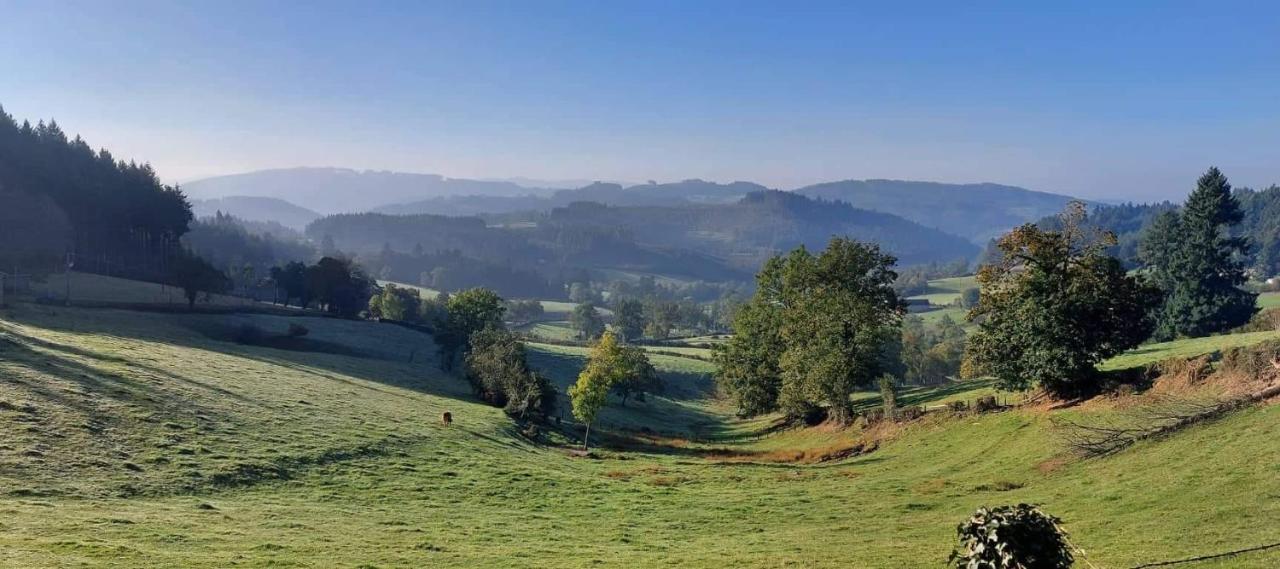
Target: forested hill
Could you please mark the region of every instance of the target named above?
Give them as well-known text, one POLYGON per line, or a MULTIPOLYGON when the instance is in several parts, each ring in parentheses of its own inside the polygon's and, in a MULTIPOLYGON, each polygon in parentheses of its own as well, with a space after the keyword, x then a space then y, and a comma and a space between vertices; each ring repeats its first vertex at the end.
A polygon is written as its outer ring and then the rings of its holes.
POLYGON ((203 200, 191 200, 193 213, 199 218, 214 216, 219 212, 250 222, 276 222, 286 227, 301 231, 311 222, 321 217, 319 213, 281 199, 249 196, 230 196, 203 200))
POLYGON ((384 251, 453 251, 476 260, 541 271, 550 278, 565 271, 605 268, 647 272, 711 281, 747 279, 768 256, 802 245, 819 250, 835 235, 877 242, 907 265, 972 259, 980 249, 963 239, 892 215, 859 209, 842 203, 816 200, 788 192, 757 191, 733 203, 668 206, 612 206, 591 202, 576 202, 548 213, 532 212, 488 216, 484 222, 480 218, 425 215, 397 216, 378 214, 335 215, 317 220, 307 228, 308 237, 319 243, 328 238, 337 249, 366 255, 384 251))
POLYGON ((790 192, 761 191, 748 194, 736 203, 674 207, 614 207, 588 203, 579 203, 552 211, 549 218, 563 225, 598 225, 628 229, 639 242, 661 246, 693 249, 723 258, 744 269, 754 270, 770 255, 804 245, 812 249, 821 249, 832 236, 844 236, 877 243, 899 258, 901 266, 972 258, 979 249, 962 239, 889 214, 856 208, 843 203, 811 199, 790 192))
MULTIPOLYGON (((1233 193, 1240 203, 1244 219, 1232 229, 1233 235, 1249 240, 1248 265, 1261 278, 1280 275, 1280 186, 1272 186, 1263 190, 1236 188, 1233 193)), ((1091 209, 1088 221, 1090 226, 1110 231, 1116 235, 1118 244, 1109 252, 1132 268, 1140 264, 1138 259, 1140 242, 1147 228, 1159 213, 1178 209, 1178 205, 1168 202, 1148 204, 1097 205, 1091 209)), ((1050 229, 1057 228, 1059 224, 1057 217, 1050 215, 1037 221, 1037 225, 1050 229)))
MULTIPOLYGON (((276 198, 326 214, 368 211, 379 205, 442 196, 520 196, 530 194, 547 194, 554 190, 524 187, 507 181, 487 181, 444 177, 439 175, 337 168, 291 168, 266 170, 208 178, 183 184, 184 191, 193 198, 207 199, 231 196, 246 196, 276 198)), ((238 216, 245 217, 245 212, 238 212, 238 216)))
POLYGON ((937 228, 981 244, 1015 226, 1061 212, 1066 204, 1075 199, 1069 196, 1034 191, 1019 187, 989 183, 960 184, 891 180, 846 180, 808 186, 794 191, 805 196, 846 202, 856 207, 894 214, 927 226, 937 228))
MULTIPOLYGON (((856 208, 892 214, 981 244, 1011 228, 1061 211, 1072 197, 995 184, 962 184, 885 180, 848 180, 804 187, 794 191, 807 197, 846 202, 856 208)), ((582 201, 594 202, 614 206, 676 206, 698 204, 727 204, 736 202, 748 194, 770 190, 764 186, 749 182, 717 183, 694 179, 674 183, 637 185, 629 187, 608 183, 597 183, 577 189, 558 191, 548 196, 460 196, 436 197, 378 207, 375 211, 398 214, 476 215, 486 213, 506 213, 531 210, 544 211, 582 201)))
POLYGON ((485 213, 505 213, 533 210, 544 211, 578 202, 590 202, 619 206, 671 206, 712 203, 732 203, 753 192, 769 190, 764 186, 749 182, 736 182, 724 184, 695 179, 659 184, 654 183, 625 187, 619 184, 598 182, 580 188, 560 190, 548 196, 527 195, 521 196, 456 196, 436 197, 374 208, 376 212, 398 214, 474 215, 485 213))

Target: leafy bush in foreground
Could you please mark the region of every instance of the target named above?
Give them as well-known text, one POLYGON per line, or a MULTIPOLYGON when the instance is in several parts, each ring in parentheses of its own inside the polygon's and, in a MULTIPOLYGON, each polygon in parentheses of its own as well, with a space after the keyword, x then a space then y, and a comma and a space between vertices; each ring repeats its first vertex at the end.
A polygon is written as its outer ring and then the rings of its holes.
POLYGON ((1058 519, 1028 504, 991 508, 979 508, 971 518, 957 527, 960 546, 952 552, 948 564, 958 569, 1061 569, 1071 567, 1074 561, 1064 534, 1058 527, 1058 519))

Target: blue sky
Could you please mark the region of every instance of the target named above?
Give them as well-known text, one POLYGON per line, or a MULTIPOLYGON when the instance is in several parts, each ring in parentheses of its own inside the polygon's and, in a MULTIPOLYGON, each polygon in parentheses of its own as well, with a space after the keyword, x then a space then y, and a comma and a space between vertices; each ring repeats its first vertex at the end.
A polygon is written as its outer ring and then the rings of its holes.
POLYGON ((843 178, 896 178, 962 182, 993 181, 1102 199, 1180 199, 1208 165, 1218 165, 1239 185, 1280 184, 1280 4, 1272 2, 553 2, 15 2, 0 0, 0 105, 20 119, 55 117, 64 128, 120 155, 149 161, 170 181, 264 168, 310 165, 430 172, 453 176, 645 180, 751 180, 782 189, 843 178))

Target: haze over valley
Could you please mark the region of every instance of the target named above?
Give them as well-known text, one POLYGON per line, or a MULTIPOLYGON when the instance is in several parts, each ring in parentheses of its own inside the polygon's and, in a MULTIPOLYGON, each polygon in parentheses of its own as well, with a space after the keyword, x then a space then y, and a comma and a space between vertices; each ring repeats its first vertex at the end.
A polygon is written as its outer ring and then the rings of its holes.
POLYGON ((0 6, 0 192, 0 560, 2 568, 631 568, 1272 569, 1280 566, 1280 164, 1279 7, 1261 4, 742 2, 153 2, 15 2, 0 6))

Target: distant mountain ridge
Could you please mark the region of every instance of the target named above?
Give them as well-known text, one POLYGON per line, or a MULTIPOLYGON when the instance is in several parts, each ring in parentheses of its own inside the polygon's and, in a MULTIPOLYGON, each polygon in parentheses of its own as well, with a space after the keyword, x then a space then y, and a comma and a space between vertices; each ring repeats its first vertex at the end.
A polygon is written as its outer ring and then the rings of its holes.
POLYGON ((558 190, 546 196, 531 195, 514 197, 478 196, 458 196, 438 197, 375 207, 372 212, 395 214, 474 215, 482 213, 506 213, 531 210, 544 211, 578 202, 592 202, 614 206, 673 206, 689 204, 732 203, 751 193, 770 189, 755 183, 741 181, 723 184, 696 179, 689 179, 678 182, 641 184, 625 187, 618 183, 596 182, 579 188, 558 190))
MULTIPOLYGON (((906 265, 973 259, 980 249, 962 238, 893 215, 776 190, 760 190, 729 203, 661 205, 605 205, 595 201, 577 200, 549 212, 531 211, 481 217, 453 217, 428 214, 396 215, 377 213, 332 215, 313 222, 306 230, 312 241, 331 240, 338 249, 360 255, 451 252, 479 263, 510 266, 539 273, 549 281, 565 281, 565 275, 603 269, 639 272, 710 281, 746 281, 769 256, 802 246, 820 251, 832 237, 843 236, 879 244, 906 265)), ((706 186, 717 191, 728 185, 706 186)))
MULTIPOLYGON (((198 180, 182 187, 193 198, 236 196, 266 197, 284 200, 321 214, 365 212, 405 215, 423 214, 457 216, 553 210, 577 202, 594 202, 611 206, 682 206, 704 204, 733 204, 750 193, 772 190, 766 186, 746 181, 719 183, 697 179, 626 186, 616 183, 596 182, 569 190, 523 186, 508 180, 469 180, 436 175, 326 168, 298 168, 262 171, 198 180)), ((930 228, 934 228, 981 245, 1013 227, 1057 213, 1075 197, 992 183, 959 184, 896 180, 870 179, 837 181, 811 185, 793 190, 798 195, 848 203, 856 208, 892 214, 930 228)), ((258 219, 246 210, 232 210, 239 218, 258 219)))
POLYGON ((487 181, 445 177, 440 175, 321 167, 295 168, 263 170, 196 180, 182 185, 184 192, 193 199, 207 199, 231 196, 246 196, 276 198, 325 214, 368 211, 378 205, 422 199, 426 197, 466 196, 518 196, 551 194, 555 189, 526 187, 505 181, 487 181))

